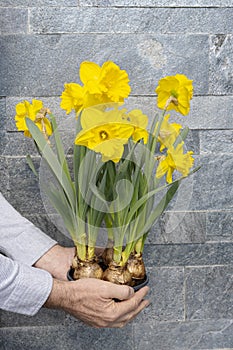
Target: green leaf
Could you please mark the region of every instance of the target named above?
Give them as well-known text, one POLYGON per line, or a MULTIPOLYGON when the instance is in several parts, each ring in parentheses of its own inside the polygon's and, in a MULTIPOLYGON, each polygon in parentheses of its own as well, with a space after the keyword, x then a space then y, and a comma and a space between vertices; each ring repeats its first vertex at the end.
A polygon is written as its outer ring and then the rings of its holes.
POLYGON ((180 133, 177 137, 177 138, 173 145, 175 149, 182 141, 184 141, 185 140, 189 132, 189 128, 187 127, 185 127, 180 133))
POLYGON ((26 156, 26 160, 30 168, 34 174, 37 178, 39 177, 38 172, 36 170, 31 157, 32 156, 28 155, 26 156))
POLYGON ((72 182, 70 180, 67 176, 58 160, 56 155, 54 153, 37 126, 28 118, 26 118, 26 123, 29 130, 33 138, 37 144, 43 156, 57 180, 64 190, 66 194, 70 204, 72 207, 75 212, 76 204, 76 202, 75 195, 72 182))
POLYGON ((49 199, 51 203, 58 213, 62 218, 65 226, 68 231, 71 235, 73 240, 74 238, 75 226, 76 226, 74 222, 74 214, 64 193, 62 189, 60 190, 56 189, 51 183, 50 186, 45 188, 44 190, 49 199))
POLYGON ((198 170, 199 170, 200 167, 197 167, 192 171, 185 177, 183 176, 169 184, 164 185, 149 192, 139 199, 135 205, 133 205, 127 217, 127 222, 130 222, 136 212, 146 201, 157 193, 165 189, 170 187, 179 182, 183 179, 189 176, 198 170))
POLYGON ((69 180, 71 181, 71 178, 67 162, 60 136, 58 129, 58 128, 55 117, 54 115, 50 114, 50 116, 53 132, 54 139, 58 157, 59 160, 61 165, 69 180))
POLYGON ((140 232, 140 236, 148 232, 154 223, 157 218, 162 214, 171 200, 174 196, 176 192, 177 191, 181 181, 181 178, 180 180, 173 182, 167 192, 159 203, 156 207, 151 213, 149 217, 148 217, 146 221, 146 225, 144 227, 142 232, 140 232))

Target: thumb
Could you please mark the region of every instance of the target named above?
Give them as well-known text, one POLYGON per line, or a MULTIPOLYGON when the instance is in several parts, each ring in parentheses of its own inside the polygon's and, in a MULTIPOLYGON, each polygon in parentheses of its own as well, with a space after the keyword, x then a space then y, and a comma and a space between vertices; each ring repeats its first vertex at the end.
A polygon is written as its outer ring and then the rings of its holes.
POLYGON ((105 289, 103 297, 113 299, 123 300, 130 299, 134 294, 134 290, 132 287, 125 285, 119 285, 109 282, 106 281, 106 289, 105 289))

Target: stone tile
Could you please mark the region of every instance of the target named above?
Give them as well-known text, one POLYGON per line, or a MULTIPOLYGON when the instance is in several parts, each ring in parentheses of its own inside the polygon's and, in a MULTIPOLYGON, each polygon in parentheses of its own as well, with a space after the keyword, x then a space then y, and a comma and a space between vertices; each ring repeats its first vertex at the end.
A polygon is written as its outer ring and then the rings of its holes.
POLYGON ((132 343, 132 327, 128 326, 123 329, 96 329, 84 326, 77 322, 77 324, 62 326, 34 327, 10 328, 4 328, 0 329, 0 334, 3 350, 25 350, 25 346, 31 350, 49 350, 53 349, 60 350, 70 350, 71 348, 75 350, 89 350, 93 348, 97 350, 120 349, 126 349, 133 350, 132 343))
MULTIPOLYGON (((224 34, 214 35, 210 36, 210 83, 209 90, 210 94, 232 94, 233 90, 233 83, 232 66, 233 58, 232 43, 233 39, 232 35, 224 34)), ((228 31, 224 31, 221 33, 228 33, 228 31)))
MULTIPOLYGON (((29 155, 34 156, 39 156, 36 148, 32 139, 33 138, 28 138, 24 136, 23 132, 10 132, 12 133, 7 133, 5 136, 6 140, 5 142, 5 146, 3 149, 2 154, 6 156, 12 156, 16 157, 16 156, 20 157, 29 155)), ((1 149, 1 139, 0 141, 0 151, 1 149)))
MULTIPOLYGON (((232 208, 233 204, 233 189, 232 185, 233 169, 233 160, 232 155, 223 154, 219 154, 213 155, 209 155, 201 156, 195 163, 201 165, 201 169, 193 175, 192 181, 193 179, 192 196, 189 206, 190 210, 228 210, 232 208)), ((182 195, 186 198, 186 194, 180 195, 180 200, 182 204, 182 195)))
POLYGON ((232 154, 233 152, 233 130, 204 130, 200 131, 200 145, 201 153, 225 154, 232 154))
POLYGON ((158 220, 158 221, 152 228, 149 234, 147 239, 148 243, 157 244, 165 244, 192 243, 204 243, 206 240, 206 212, 171 212, 167 211, 158 220))
POLYGON ((187 116, 186 123, 191 129, 233 129, 233 123, 232 118, 230 118, 233 100, 232 96, 199 96, 194 98, 191 102, 191 107, 190 114, 187 116))
POLYGON ((223 319, 206 320, 195 322, 173 322, 159 323, 154 321, 150 321, 143 324, 135 324, 134 327, 135 350, 150 350, 154 349, 159 350, 185 350, 189 349, 196 350, 222 350, 229 350, 233 348, 233 320, 223 319))
POLYGON ((79 0, 38 0, 35 2, 30 1, 32 0, 0 0, 0 6, 3 7, 37 7, 44 6, 48 7, 59 6, 63 7, 64 6, 77 6, 79 0))
POLYGON ((100 64, 107 60, 114 60, 122 69, 126 69, 131 80, 132 94, 140 94, 144 95, 153 94, 158 81, 164 74, 169 75, 181 72, 187 75, 195 81, 195 94, 205 94, 208 89, 208 72, 209 68, 208 59, 208 35, 146 35, 108 34, 104 35, 88 34, 84 35, 51 35, 9 36, 0 38, 0 44, 2 48, 2 57, 7 56, 8 60, 2 60, 1 64, 3 77, 1 81, 0 94, 10 96, 42 96, 61 95, 65 82, 78 81, 78 65, 85 60, 95 61, 100 64), (201 66, 201 70, 196 70, 197 64, 201 66), (74 57, 76 58, 67 60, 67 57, 74 57))
POLYGON ((0 23, 1 21, 0 33, 1 35, 5 34, 9 35, 10 34, 25 34, 27 33, 28 25, 28 10, 26 9, 6 8, 0 8, 0 23))
POLYGON ((6 114, 6 98, 2 97, 0 97, 0 130, 6 130, 6 125, 7 121, 6 114))
POLYGON ((5 151, 8 144, 8 136, 6 132, 5 131, 1 131, 1 128, 0 130, 0 155, 5 155, 5 151))
POLYGON ((1 178, 0 185, 0 192, 7 198, 8 198, 9 192, 9 178, 8 167, 8 163, 6 157, 4 157, 0 155, 0 180, 1 178))
POLYGON ((213 212, 209 211, 211 212, 207 212, 207 241, 211 242, 212 241, 227 241, 232 242, 233 240, 233 212, 231 211, 225 211, 213 212))
POLYGON ((69 236, 62 233, 56 225, 56 221, 55 220, 51 221, 49 217, 46 214, 42 215, 28 214, 30 215, 25 215, 26 218, 33 223, 38 227, 44 232, 57 241, 60 245, 65 246, 73 246, 73 242, 69 236))
POLYGON ((185 146, 184 147, 185 151, 192 151, 195 155, 200 154, 200 142, 199 131, 190 129, 187 137, 184 142, 185 142, 185 146))
POLYGON ((185 270, 186 290, 186 314, 187 320, 196 320, 211 319, 226 318, 233 319, 233 266, 208 266, 204 267, 198 267, 188 268, 185 270))
POLYGON ((46 325, 46 326, 53 325, 59 325, 63 323, 61 322, 64 322, 66 317, 64 312, 62 311, 54 310, 50 310, 43 308, 33 317, 0 310, 0 328, 23 327, 41 326, 46 325))
MULTIPOLYGON (((184 118, 183 116, 180 116, 173 111, 169 111, 170 115, 171 113, 170 121, 179 123, 184 126, 188 126, 191 130, 208 129, 233 129, 233 120, 231 117, 231 113, 233 102, 233 96, 194 96, 191 102, 191 106, 189 115, 184 118)), ((158 110, 156 107, 156 97, 152 96, 148 97, 142 96, 134 97, 136 96, 132 96, 127 99, 126 104, 131 108, 139 108, 143 110, 143 112, 147 114, 151 121, 153 117, 158 110)), ((159 81, 156 81, 154 87, 156 87, 159 81)))
POLYGON ((231 154, 205 154, 199 156, 195 156, 194 168, 201 165, 201 167, 198 171, 182 181, 179 189, 167 208, 167 210, 182 211, 188 210, 191 211, 224 210, 231 210, 233 203, 233 190, 232 186, 233 164, 233 159, 231 154))
POLYGON ((79 0, 79 5, 82 6, 115 7, 156 7, 212 7, 233 7, 233 0, 225 0, 224 2, 221 0, 214 0, 214 4, 212 0, 193 0, 191 4, 189 0, 172 0, 174 1, 168 0, 128 0, 79 0))
MULTIPOLYGON (((40 192, 38 182, 35 176, 27 164, 25 158, 8 158, 9 176, 10 197, 9 198, 10 203, 22 214, 39 213, 44 213, 44 209, 42 201, 40 196, 40 192)), ((35 167, 38 168, 38 158, 37 163, 34 157, 35 163, 35 167)))
POLYGON ((144 257, 145 265, 148 267, 156 267, 165 266, 169 267, 176 266, 192 266, 225 265, 232 264, 233 254, 233 242, 226 242, 222 243, 216 242, 217 243, 193 244, 171 244, 163 245, 165 244, 158 245, 146 244, 143 255, 144 257))
POLYGON ((138 8, 100 8, 96 7, 88 8, 42 8, 30 9, 30 33, 45 33, 49 34, 54 33, 140 33, 159 33, 163 34, 170 33, 226 33, 233 33, 233 28, 232 21, 233 9, 229 8, 225 9, 189 8, 138 8))
POLYGON ((184 269, 180 267, 168 268, 147 268, 147 273, 149 277, 149 283, 150 291, 147 298, 151 301, 151 304, 139 314, 137 318, 135 319, 134 324, 141 324, 146 321, 150 320, 167 321, 177 321, 184 320, 184 269))

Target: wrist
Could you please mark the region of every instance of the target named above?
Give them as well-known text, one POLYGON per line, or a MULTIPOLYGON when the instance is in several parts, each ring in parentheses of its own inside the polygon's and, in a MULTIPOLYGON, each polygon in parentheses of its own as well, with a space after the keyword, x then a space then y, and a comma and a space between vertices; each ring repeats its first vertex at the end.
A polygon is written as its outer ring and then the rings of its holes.
POLYGON ((68 293, 67 292, 67 288, 66 284, 70 282, 61 281, 56 279, 53 279, 53 282, 52 289, 49 296, 44 305, 44 307, 48 308, 57 309, 63 309, 66 297, 68 293))
POLYGON ((34 265, 37 268, 43 269, 49 272, 55 278, 62 280, 67 280, 66 275, 72 263, 73 258, 75 253, 75 248, 69 248, 63 247, 57 244, 56 244, 43 255, 34 265))

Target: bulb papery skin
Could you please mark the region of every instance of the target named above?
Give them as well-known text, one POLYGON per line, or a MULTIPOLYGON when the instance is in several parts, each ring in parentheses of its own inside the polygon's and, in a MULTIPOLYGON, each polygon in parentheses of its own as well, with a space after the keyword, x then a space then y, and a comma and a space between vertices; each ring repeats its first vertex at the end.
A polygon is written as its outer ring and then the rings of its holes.
POLYGON ((144 262, 142 256, 142 254, 131 254, 127 264, 127 268, 131 275, 132 279, 144 279, 146 274, 146 272, 144 262))
POLYGON ((102 256, 103 263, 107 266, 109 266, 109 265, 113 260, 113 248, 111 247, 107 248, 106 247, 103 253, 102 256))
POLYGON ((103 275, 103 271, 102 269, 96 261, 95 259, 89 260, 79 260, 78 258, 74 258, 72 265, 72 267, 74 270, 73 275, 73 279, 76 280, 84 278, 93 278, 102 279, 103 275))
POLYGON ((103 280, 111 282, 116 284, 123 285, 131 285, 131 281, 132 281, 131 275, 127 268, 127 266, 120 266, 112 262, 106 270, 104 271, 103 276, 103 280))

